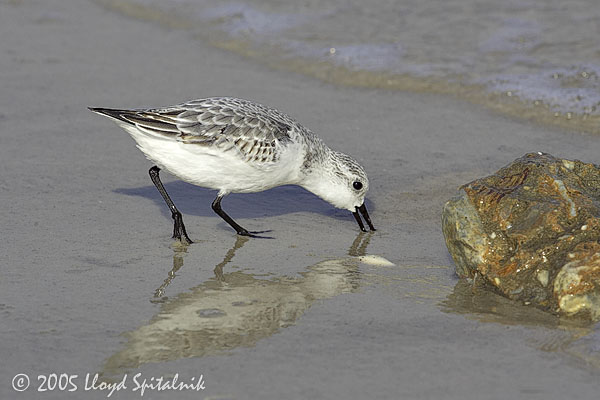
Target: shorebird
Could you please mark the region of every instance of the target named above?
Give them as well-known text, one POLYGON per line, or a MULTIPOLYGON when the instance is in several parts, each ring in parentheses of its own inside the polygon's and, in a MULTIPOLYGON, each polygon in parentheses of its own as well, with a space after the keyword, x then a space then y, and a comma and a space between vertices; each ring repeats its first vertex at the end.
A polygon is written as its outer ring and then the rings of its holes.
POLYGON ((364 168, 348 155, 331 150, 319 137, 287 115, 276 110, 247 100, 225 97, 217 97, 194 100, 182 104, 158 108, 125 110, 127 109, 88 108, 93 111, 111 118, 131 135, 139 148, 154 165, 149 170, 151 179, 170 209, 174 223, 173 238, 192 243, 186 231, 182 216, 165 189, 159 177, 159 170, 165 169, 178 178, 194 185, 219 190, 211 208, 240 235, 255 237, 267 231, 255 232, 248 231, 233 220, 221 207, 221 201, 228 193, 249 193, 263 191, 280 185, 295 184, 305 188, 338 208, 347 209, 352 213, 362 231, 366 231, 360 216, 360 211, 371 231, 375 231, 364 202, 369 183, 364 168))

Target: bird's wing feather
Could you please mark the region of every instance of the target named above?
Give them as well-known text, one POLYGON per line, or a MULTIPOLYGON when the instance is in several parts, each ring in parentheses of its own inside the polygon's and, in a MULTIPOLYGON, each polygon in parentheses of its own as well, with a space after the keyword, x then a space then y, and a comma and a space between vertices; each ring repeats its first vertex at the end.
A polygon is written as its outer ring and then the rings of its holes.
POLYGON ((120 120, 131 123, 141 130, 150 134, 174 139, 190 145, 215 146, 222 151, 235 151, 246 161, 254 163, 269 163, 276 162, 283 146, 290 142, 290 133, 296 123, 290 117, 257 104, 237 99, 221 98, 212 98, 193 101, 179 105, 165 108, 140 110, 109 110, 98 111, 120 120))

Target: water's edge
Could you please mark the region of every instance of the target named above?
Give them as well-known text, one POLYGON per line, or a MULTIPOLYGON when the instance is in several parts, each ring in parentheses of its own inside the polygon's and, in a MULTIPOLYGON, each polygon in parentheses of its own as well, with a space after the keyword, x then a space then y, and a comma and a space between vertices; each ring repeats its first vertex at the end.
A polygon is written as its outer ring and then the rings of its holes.
MULTIPOLYGON (((291 71, 338 85, 379 89, 443 94, 455 96, 505 115, 568 130, 595 133, 600 133, 600 107, 593 106, 579 107, 576 111, 572 111, 565 105, 550 104, 550 100, 534 99, 535 92, 522 96, 508 85, 503 89, 501 80, 492 91, 488 83, 465 78, 462 74, 449 73, 445 75, 412 73, 383 68, 372 68, 364 63, 373 63, 373 58, 360 62, 337 56, 342 51, 332 47, 327 55, 313 54, 309 51, 297 51, 277 41, 257 39, 254 35, 241 34, 223 31, 224 17, 214 17, 210 20, 199 24, 199 17, 192 13, 188 15, 173 9, 164 9, 150 5, 142 4, 137 0, 91 0, 107 8, 132 18, 154 22, 171 29, 181 29, 191 31, 194 37, 209 43, 213 46, 240 54, 273 68, 291 71)), ((555 74, 556 84, 560 87, 570 86, 577 87, 586 83, 572 81, 586 81, 593 86, 598 79, 595 73, 589 73, 585 71, 572 71, 570 76, 555 74)))

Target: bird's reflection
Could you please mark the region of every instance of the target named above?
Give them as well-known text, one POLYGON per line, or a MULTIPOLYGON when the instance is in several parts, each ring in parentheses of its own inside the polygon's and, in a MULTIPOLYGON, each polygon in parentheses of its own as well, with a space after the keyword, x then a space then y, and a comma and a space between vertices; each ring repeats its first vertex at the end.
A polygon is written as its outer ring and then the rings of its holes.
POLYGON ((169 272, 167 277, 159 288, 157 288, 155 292, 154 297, 150 302, 162 302, 167 299, 163 297, 166 288, 172 281, 175 278, 176 274, 183 265, 183 256, 187 251, 187 245, 183 245, 174 247, 173 263, 173 267, 169 272))
POLYGON ((366 254, 366 250, 372 236, 372 234, 368 233, 360 232, 355 239, 350 248, 347 255, 354 257, 365 256, 366 254))
MULTIPOLYGON (((156 289, 154 296, 151 302, 156 303, 164 302, 169 299, 164 296, 166 288, 176 276, 176 274, 183 265, 183 257, 187 250, 189 245, 176 243, 173 248, 174 253, 173 256, 173 267, 169 272, 167 277, 158 289, 156 289)), ((243 246, 249 239, 249 237, 237 235, 236 241, 233 247, 229 249, 224 258, 220 263, 215 266, 214 271, 216 279, 222 282, 223 278, 223 267, 231 261, 235 255, 235 252, 243 246)))
POLYGON ((353 242, 345 258, 323 261, 308 267, 296 277, 280 277, 269 279, 260 279, 250 274, 239 271, 224 272, 224 267, 247 242, 248 238, 240 237, 214 270, 215 276, 203 283, 171 299, 163 298, 165 290, 183 264, 183 249, 175 249, 172 268, 163 284, 155 291, 155 299, 164 299, 159 311, 147 324, 125 334, 127 341, 123 350, 111 356, 105 363, 104 374, 108 376, 149 363, 219 354, 237 347, 251 347, 259 340, 265 338, 294 323, 317 300, 328 299, 343 293, 353 292, 359 287, 358 256, 365 255, 371 237, 370 233, 360 233, 353 242))
POLYGON ((215 278, 220 281, 224 281, 223 269, 225 265, 229 263, 233 258, 235 256, 235 252, 243 246, 249 239, 250 237, 237 235, 236 241, 234 245, 226 254, 222 262, 221 262, 214 267, 215 278))

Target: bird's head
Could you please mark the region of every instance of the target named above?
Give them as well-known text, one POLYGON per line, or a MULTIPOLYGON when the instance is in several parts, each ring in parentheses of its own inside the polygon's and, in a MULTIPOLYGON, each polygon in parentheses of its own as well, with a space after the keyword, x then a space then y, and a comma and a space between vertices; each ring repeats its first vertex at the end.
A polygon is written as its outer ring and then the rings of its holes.
POLYGON ((338 208, 346 209, 352 212, 357 221, 361 230, 366 231, 358 213, 360 211, 371 230, 376 231, 371 221, 364 203, 365 196, 369 188, 369 181, 363 167, 352 158, 342 153, 336 152, 331 152, 329 156, 321 166, 312 170, 305 180, 303 185, 305 188, 338 208))

